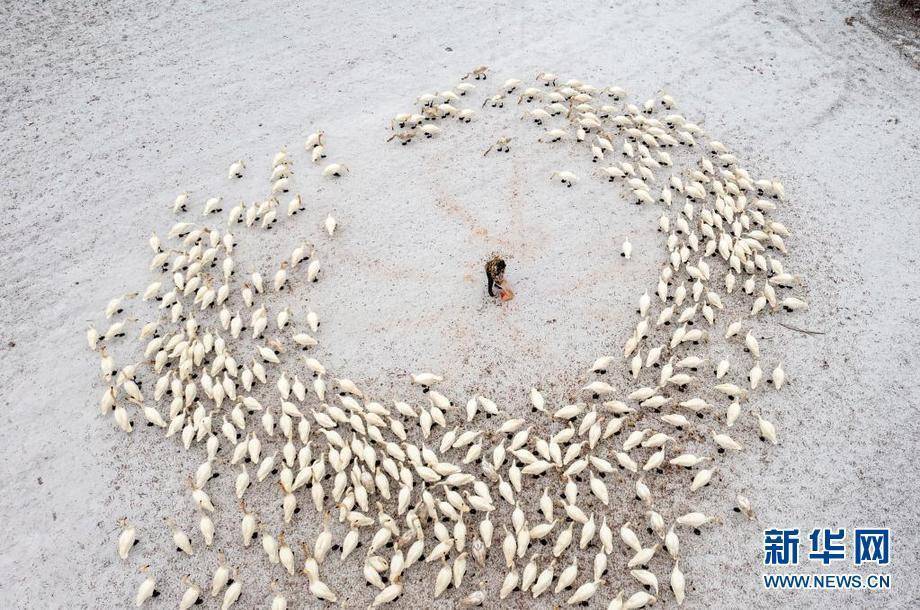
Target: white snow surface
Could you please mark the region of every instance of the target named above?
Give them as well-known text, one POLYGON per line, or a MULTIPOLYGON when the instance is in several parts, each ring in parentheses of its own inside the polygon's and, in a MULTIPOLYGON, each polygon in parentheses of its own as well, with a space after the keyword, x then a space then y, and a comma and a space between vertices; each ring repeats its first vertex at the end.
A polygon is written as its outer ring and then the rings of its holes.
MULTIPOLYGON (((141 426, 129 437, 98 413, 98 361, 86 348, 83 332, 112 296, 146 287, 149 232, 165 233, 173 220, 169 205, 179 191, 189 190, 195 218, 207 196, 222 195, 226 208, 263 190, 271 155, 285 144, 295 158, 295 180, 308 208, 292 225, 282 218, 271 237, 257 231, 241 238, 246 261, 266 273, 302 239, 316 242, 328 264, 298 313, 313 306, 323 319, 320 353, 329 366, 384 399, 414 395, 406 374, 426 369, 445 375, 445 394, 484 393, 513 411, 524 408, 528 388, 539 385, 553 401, 573 400, 595 356, 619 350, 636 321, 635 299, 653 285, 663 257, 656 208, 627 205, 573 146, 536 143, 537 129, 521 125, 519 106, 481 110, 470 125, 450 124, 441 137, 403 147, 387 142, 389 120, 422 92, 447 89, 479 63, 494 69, 473 96, 480 101, 506 78, 532 79, 541 69, 601 86, 621 85, 639 102, 663 89, 675 96, 681 112, 733 149, 754 175, 782 178, 789 199, 776 216, 792 230, 788 266, 802 278, 809 309, 784 321, 826 334, 807 335, 779 326, 769 316, 757 324, 768 363, 784 362, 790 385, 757 400, 781 433, 775 449, 753 441, 729 462, 708 491, 706 508, 723 515, 725 523, 681 540, 689 608, 798 607, 908 608, 920 597, 918 530, 918 305, 920 82, 916 69, 874 31, 843 19, 870 11, 863 2, 723 2, 418 4, 239 2, 23 3, 5 6, 0 59, 0 201, 2 205, 0 400, 1 516, 6 536, 0 561, 0 608, 126 608, 141 578, 135 567, 149 561, 164 593, 151 607, 174 607, 184 573, 205 586, 216 564, 213 550, 191 560, 172 553, 162 518, 173 515, 188 532, 196 528, 185 479, 200 459, 141 426), (764 527, 891 527, 893 589, 879 592, 766 592, 760 581, 764 527), (483 261, 493 252, 505 253, 517 299, 499 308, 484 295, 483 261), (301 149, 305 135, 321 127, 327 133, 329 157, 352 170, 338 182, 324 181, 301 149), (125 516, 138 526, 141 542, 126 563, 114 553, 118 519, 125 516), (759 518, 749 523, 728 510, 739 491, 751 498, 759 518), (480 153, 504 132, 516 136, 509 154, 480 153), (548 180, 557 168, 583 175, 572 190, 548 180), (248 162, 245 178, 228 184, 225 168, 239 157, 248 162), (321 222, 332 211, 341 224, 333 241, 321 233, 321 222), (630 262, 618 255, 627 236, 636 250, 630 262)), ((270 573, 261 557, 233 556, 229 560, 246 571, 240 607, 268 607, 270 573)), ((346 607, 366 607, 373 597, 352 560, 331 571, 329 585, 346 592, 346 607)), ((410 581, 399 606, 429 605, 432 567, 410 581)), ((296 608, 313 604, 300 579, 280 580, 296 608)), ((219 536, 238 536, 237 516, 218 522, 219 536)), ((471 575, 470 582, 486 579, 496 608, 498 575, 471 575)), ((462 596, 453 589, 431 607, 453 607, 462 596)), ((617 592, 607 588, 592 601, 600 608, 617 592)))

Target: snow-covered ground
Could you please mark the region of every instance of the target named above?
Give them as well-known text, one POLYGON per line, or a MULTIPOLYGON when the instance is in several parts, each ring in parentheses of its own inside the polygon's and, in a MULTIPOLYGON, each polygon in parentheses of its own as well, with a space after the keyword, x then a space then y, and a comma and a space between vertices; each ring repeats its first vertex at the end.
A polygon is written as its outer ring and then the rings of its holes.
MULTIPOLYGON (((506 130, 520 133, 517 108, 488 113, 437 140, 386 146, 388 120, 421 92, 447 88, 476 64, 493 66, 490 84, 547 70, 600 85, 619 84, 641 101, 663 88, 676 97, 682 112, 734 149, 753 173, 783 179, 789 199, 778 216, 793 232, 789 265, 804 281, 810 309, 786 321, 826 334, 807 335, 764 321, 764 349, 783 361, 791 384, 763 401, 782 437, 778 448, 743 451, 709 493, 724 511, 739 490, 752 499, 759 518, 753 524, 734 518, 686 542, 682 567, 689 577, 689 607, 910 607, 920 596, 918 536, 918 360, 920 212, 913 197, 920 185, 920 80, 915 66, 866 23, 873 17, 865 3, 729 2, 715 3, 533 3, 380 5, 372 2, 318 4, 209 2, 192 5, 25 3, 3 7, 5 34, 0 40, 2 259, 0 504, 6 539, 0 560, 0 606, 8 608, 124 608, 141 578, 130 567, 150 561, 163 589, 158 608, 176 604, 183 573, 204 583, 216 563, 171 556, 162 517, 174 515, 192 529, 184 477, 198 462, 177 445, 143 429, 128 437, 98 414, 98 362, 86 348, 83 332, 112 296, 145 287, 149 233, 168 229, 175 193, 192 190, 196 211, 206 196, 223 193, 228 201, 254 197, 272 154, 283 144, 296 153, 298 188, 310 197, 297 234, 282 232, 243 244, 266 271, 302 238, 318 241, 320 220, 332 210, 343 225, 316 293, 330 364, 387 398, 409 389, 391 380, 422 368, 445 373, 451 392, 486 392, 509 403, 537 384, 555 399, 572 395, 594 355, 617 350, 635 322, 634 301, 654 280, 662 253, 653 210, 626 206, 569 150, 518 139, 500 161, 480 153, 506 130), (888 592, 768 593, 761 588, 762 529, 772 527, 891 527, 893 588, 888 592), (517 299, 501 309, 483 297, 482 262, 493 250, 505 253, 517 299), (350 166, 349 176, 334 185, 322 180, 301 151, 304 136, 318 127, 327 131, 330 159, 350 166), (113 544, 123 515, 138 525, 142 541, 128 565, 117 559, 113 544), (575 190, 549 183, 548 173, 580 162, 585 177, 575 190), (228 189, 225 168, 238 157, 248 160, 252 180, 228 189), (628 236, 637 250, 631 262, 618 257, 619 244, 628 236)), ((266 607, 269 575, 260 562, 230 558, 253 569, 241 606, 266 607)), ((349 563, 329 583, 357 589, 348 606, 369 603, 359 570, 349 563)), ((400 604, 427 603, 431 584, 418 578, 400 604)), ((237 523, 218 524, 228 537, 237 523)))

